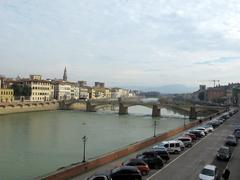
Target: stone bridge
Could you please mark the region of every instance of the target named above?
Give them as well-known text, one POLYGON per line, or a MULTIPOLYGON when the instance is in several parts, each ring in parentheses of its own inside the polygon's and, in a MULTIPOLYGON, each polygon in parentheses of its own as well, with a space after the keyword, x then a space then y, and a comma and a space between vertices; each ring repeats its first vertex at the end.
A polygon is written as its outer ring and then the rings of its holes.
POLYGON ((118 106, 119 108, 119 115, 123 115, 128 114, 128 109, 129 107, 139 105, 147 107, 152 109, 152 117, 159 117, 161 114, 161 108, 163 108, 164 107, 180 113, 185 114, 189 116, 189 119, 196 119, 198 115, 199 116, 203 115, 204 113, 209 112, 209 114, 218 112, 223 109, 223 107, 198 105, 192 104, 180 104, 173 102, 162 102, 158 100, 154 101, 148 101, 138 97, 127 97, 129 98, 109 99, 91 99, 86 101, 82 100, 75 100, 63 101, 64 108, 62 109, 68 109, 70 105, 74 104, 75 103, 85 103, 87 112, 95 112, 99 109, 103 108, 107 106, 118 106))

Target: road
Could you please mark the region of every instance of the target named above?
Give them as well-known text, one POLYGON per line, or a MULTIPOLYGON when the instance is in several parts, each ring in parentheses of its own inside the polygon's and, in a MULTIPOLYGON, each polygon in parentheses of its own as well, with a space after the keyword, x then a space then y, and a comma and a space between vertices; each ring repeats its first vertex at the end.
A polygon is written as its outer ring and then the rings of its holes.
POLYGON ((203 167, 207 164, 214 164, 218 166, 221 172, 227 164, 226 162, 221 162, 215 160, 217 149, 222 145, 224 145, 225 139, 228 135, 232 134, 236 123, 240 122, 240 114, 238 113, 231 118, 226 121, 223 125, 218 128, 212 133, 207 136, 193 146, 192 148, 185 152, 163 168, 151 176, 146 179, 150 180, 169 179, 187 180, 185 179, 191 180, 198 179, 199 173, 203 167))
MULTIPOLYGON (((229 163, 225 162, 217 161, 215 157, 216 157, 216 153, 219 147, 225 143, 225 139, 228 135, 232 133, 236 125, 236 124, 240 123, 240 113, 237 113, 214 131, 214 132, 208 135, 195 143, 192 147, 184 151, 179 155, 171 155, 171 159, 162 169, 158 170, 151 170, 148 176, 143 177, 143 180, 155 180, 164 179, 193 180, 198 179, 198 175, 202 168, 207 164, 212 164, 216 165, 219 169, 221 173, 227 165, 229 163)), ((81 175, 73 179, 76 180, 83 180, 93 174, 107 172, 111 169, 120 165, 124 161, 128 159, 136 156, 136 154, 141 152, 134 153, 128 156, 115 161, 81 175)), ((240 157, 240 154, 235 153, 232 155, 240 157)), ((240 162, 238 161, 231 166, 236 167, 236 164, 240 162)), ((151 147, 141 150, 145 151, 151 147)), ((232 180, 237 180, 236 178, 232 180)), ((239 175, 239 172, 236 177, 239 175)))

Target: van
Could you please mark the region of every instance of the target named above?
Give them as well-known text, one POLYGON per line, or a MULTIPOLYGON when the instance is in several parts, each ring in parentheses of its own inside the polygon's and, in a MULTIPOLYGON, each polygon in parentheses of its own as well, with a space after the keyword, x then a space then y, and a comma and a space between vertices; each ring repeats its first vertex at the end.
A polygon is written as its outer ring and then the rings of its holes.
POLYGON ((177 154, 181 152, 181 150, 179 142, 178 142, 175 140, 172 140, 168 141, 163 141, 159 144, 153 147, 154 148, 162 147, 166 148, 166 149, 169 153, 173 153, 177 154))

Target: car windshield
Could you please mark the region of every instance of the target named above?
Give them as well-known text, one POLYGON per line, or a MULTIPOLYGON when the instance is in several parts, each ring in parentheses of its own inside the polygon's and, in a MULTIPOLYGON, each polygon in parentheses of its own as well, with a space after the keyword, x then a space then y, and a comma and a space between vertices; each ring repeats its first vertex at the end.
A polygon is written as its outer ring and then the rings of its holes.
POLYGON ((222 153, 227 154, 228 153, 228 149, 224 148, 220 148, 219 151, 219 153, 222 153))
POLYGON ((209 176, 214 176, 214 171, 209 169, 203 169, 201 172, 201 174, 209 176))
POLYGON ((227 139, 229 140, 233 140, 236 139, 232 136, 228 136, 227 139))

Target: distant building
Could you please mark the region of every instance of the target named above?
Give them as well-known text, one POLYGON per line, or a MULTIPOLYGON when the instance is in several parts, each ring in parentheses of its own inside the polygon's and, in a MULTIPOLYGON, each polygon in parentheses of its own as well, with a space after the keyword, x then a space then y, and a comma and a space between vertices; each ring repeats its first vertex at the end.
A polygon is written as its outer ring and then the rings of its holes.
POLYGON ((0 102, 12 102, 14 99, 14 93, 13 89, 4 89, 0 88, 0 102))
POLYGON ((87 81, 78 81, 79 88, 80 87, 88 86, 87 85, 87 81))
POLYGON ((54 84, 54 98, 57 100, 70 100, 71 98, 71 86, 70 84, 63 81, 55 81, 54 84))
POLYGON ((15 94, 16 97, 17 95, 17 100, 19 97, 23 97, 25 100, 36 101, 48 101, 53 100, 54 96, 54 88, 50 81, 46 80, 42 80, 42 76, 40 75, 30 75, 30 78, 22 79, 15 81, 12 86, 14 90, 15 94))
POLYGON ((80 86, 82 87, 79 87, 79 98, 82 99, 89 99, 89 92, 88 87, 84 86, 80 86))
POLYGON ((215 100, 226 97, 226 93, 227 87, 225 86, 216 86, 218 87, 208 88, 207 91, 207 95, 208 101, 214 102, 213 101, 215 100))
POLYGON ((33 80, 42 80, 42 75, 30 75, 30 79, 33 80))
POLYGON ((192 98, 191 99, 195 101, 207 101, 207 92, 206 85, 200 85, 199 88, 199 90, 193 93, 192 94, 192 98))
POLYGON ((67 81, 67 70, 65 66, 63 77, 63 81, 67 81))
POLYGON ((95 87, 98 88, 104 88, 105 87, 105 83, 101 82, 95 82, 95 87))
POLYGON ((120 88, 112 88, 111 91, 111 97, 115 99, 117 98, 124 97, 128 97, 129 95, 129 90, 120 88))
POLYGON ((79 99, 79 88, 78 83, 69 82, 69 83, 71 87, 71 99, 79 99))
POLYGON ((88 88, 89 99, 96 99, 96 94, 95 89, 89 86, 86 86, 86 88, 88 88))

